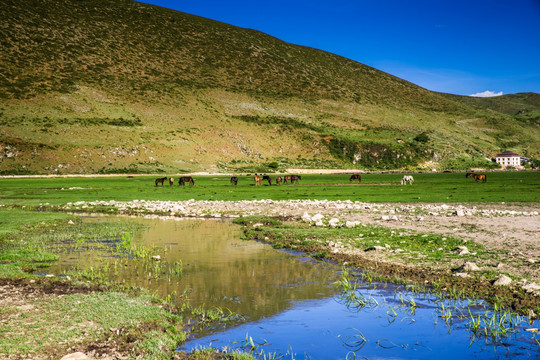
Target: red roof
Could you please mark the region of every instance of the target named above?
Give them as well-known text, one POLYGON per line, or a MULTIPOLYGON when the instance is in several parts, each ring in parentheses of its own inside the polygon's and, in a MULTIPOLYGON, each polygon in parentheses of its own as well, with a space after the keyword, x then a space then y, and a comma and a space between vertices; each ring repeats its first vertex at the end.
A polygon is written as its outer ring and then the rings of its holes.
POLYGON ((512 152, 513 151, 505 151, 497 155, 495 156, 497 157, 517 157, 521 156, 517 154, 512 152))

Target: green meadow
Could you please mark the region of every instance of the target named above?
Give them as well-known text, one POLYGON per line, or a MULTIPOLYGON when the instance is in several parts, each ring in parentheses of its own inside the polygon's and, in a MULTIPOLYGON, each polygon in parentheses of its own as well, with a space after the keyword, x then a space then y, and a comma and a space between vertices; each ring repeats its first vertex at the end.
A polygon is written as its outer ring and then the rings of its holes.
MULTIPOLYGON (((60 205, 68 202, 106 200, 128 201, 133 200, 153 200, 176 201, 193 199, 198 200, 219 200, 226 201, 271 199, 275 200, 308 199, 347 200, 369 202, 426 202, 430 203, 505 202, 540 202, 540 172, 488 172, 486 183, 476 182, 471 178, 466 178, 464 173, 427 173, 413 174, 415 181, 413 185, 400 185, 403 174, 362 174, 362 183, 350 183, 348 174, 303 174, 299 184, 268 185, 265 180, 262 186, 254 186, 253 176, 239 176, 239 181, 236 187, 230 184, 230 176, 194 176, 195 186, 179 186, 176 179, 173 186, 166 185, 156 187, 153 182, 157 176, 68 177, 56 177, 0 178, 0 204, 7 206, 36 206, 41 204, 60 205)), ((274 180, 276 175, 270 175, 274 180)))

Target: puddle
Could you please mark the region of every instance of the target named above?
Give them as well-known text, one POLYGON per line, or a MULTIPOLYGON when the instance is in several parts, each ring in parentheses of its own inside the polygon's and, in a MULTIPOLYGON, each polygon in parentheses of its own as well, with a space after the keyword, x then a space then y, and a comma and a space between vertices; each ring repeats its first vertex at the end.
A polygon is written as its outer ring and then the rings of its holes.
MULTIPOLYGON (((162 219, 125 218, 147 226, 146 230, 140 231, 131 241, 135 244, 143 244, 160 257, 160 264, 181 264, 181 274, 152 269, 153 264, 139 265, 134 261, 127 266, 117 265, 117 281, 144 286, 164 298, 189 293, 190 304, 195 307, 228 309, 245 317, 243 322, 227 328, 213 329, 211 333, 197 333, 178 349, 187 351, 210 346, 224 350, 253 348, 259 358, 324 359, 535 359, 540 358, 540 336, 526 329, 540 328, 540 321, 528 325, 526 318, 509 319, 484 316, 487 304, 478 303, 441 301, 423 294, 413 294, 395 285, 372 284, 353 293, 357 298, 370 300, 364 307, 347 306, 339 291, 333 283, 341 278, 341 267, 312 259, 298 253, 276 250, 266 244, 241 240, 241 228, 227 220, 201 219, 168 220, 162 219), (476 334, 471 316, 480 317, 476 334), (494 332, 493 323, 500 324, 494 332)), ((77 253, 65 254, 50 271, 56 274, 75 266, 88 268, 97 261, 112 261, 110 253, 86 249, 77 253)), ((103 221, 99 218, 89 218, 85 221, 103 221)))

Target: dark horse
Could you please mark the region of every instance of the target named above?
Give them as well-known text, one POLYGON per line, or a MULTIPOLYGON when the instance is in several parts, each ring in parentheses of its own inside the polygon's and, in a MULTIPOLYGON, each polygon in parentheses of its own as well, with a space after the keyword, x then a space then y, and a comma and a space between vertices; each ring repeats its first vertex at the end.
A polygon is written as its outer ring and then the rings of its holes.
POLYGON ((155 180, 155 186, 159 186, 157 185, 160 184, 163 186, 165 181, 167 180, 167 177, 162 177, 164 178, 159 178, 155 180))
POLYGON ((298 185, 298 181, 301 180, 301 176, 299 175, 292 175, 291 174, 290 179, 292 185, 295 181, 298 185))
POLYGON ((276 185, 280 185, 283 180, 284 179, 280 176, 279 176, 277 177, 276 178, 276 185))
POLYGON ((355 174, 351 175, 351 176, 349 180, 351 182, 355 182, 353 181, 358 180, 358 183, 362 182, 361 181, 361 175, 359 174, 355 174))
POLYGON ((476 180, 474 181, 477 182, 480 180, 485 183, 487 180, 486 175, 484 174, 476 174, 467 172, 466 174, 466 178, 472 177, 476 180))
POLYGON ((233 184, 235 186, 237 185, 238 181, 238 177, 234 176, 232 178, 231 176, 230 183, 233 184))
POLYGON ((267 180, 270 186, 272 185, 272 178, 271 180, 270 176, 266 175, 263 175, 262 180, 267 180))
POLYGON ((194 185, 194 179, 190 176, 179 177, 179 185, 185 186, 185 183, 189 183, 191 186, 194 185))

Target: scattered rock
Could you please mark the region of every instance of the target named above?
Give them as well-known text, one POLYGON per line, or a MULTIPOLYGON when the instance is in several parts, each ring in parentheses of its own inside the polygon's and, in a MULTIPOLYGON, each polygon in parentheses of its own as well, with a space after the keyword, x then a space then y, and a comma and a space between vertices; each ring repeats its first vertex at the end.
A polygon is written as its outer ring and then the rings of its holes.
POLYGON ((463 255, 470 254, 470 252, 466 246, 458 246, 457 249, 459 251, 459 255, 463 255))
POLYGON ((374 246, 369 248, 368 248, 364 251, 381 251, 386 250, 386 247, 380 246, 374 246))
POLYGON ((264 224, 262 223, 256 223, 251 226, 254 228, 258 228, 264 226, 264 224))
POLYGON ((75 352, 77 353, 68 354, 61 358, 61 360, 90 360, 90 358, 83 353, 81 352, 75 352))
POLYGON ((521 287, 523 288, 526 292, 536 294, 540 294, 540 287, 538 284, 534 283, 529 283, 521 287))
POLYGON ((345 227, 349 228, 353 228, 358 226, 362 224, 361 223, 360 221, 346 221, 345 223, 345 227))
POLYGON ((301 218, 304 222, 309 222, 311 221, 311 217, 308 212, 304 212, 301 218))
POLYGON ((465 212, 461 209, 458 209, 456 210, 451 214, 455 216, 461 217, 465 216, 465 212))
POLYGON ((454 276, 459 277, 465 278, 469 278, 471 276, 468 273, 460 272, 459 273, 455 273, 454 276))
POLYGON ((480 271, 481 269, 473 262, 467 262, 459 268, 460 271, 464 271, 468 272, 473 271, 480 271))
POLYGON ((512 281, 509 277, 505 275, 501 275, 493 284, 495 286, 506 286, 510 285, 512 281))
POLYGON ((340 220, 336 218, 331 218, 328 223, 330 227, 338 227, 339 225, 340 220))

